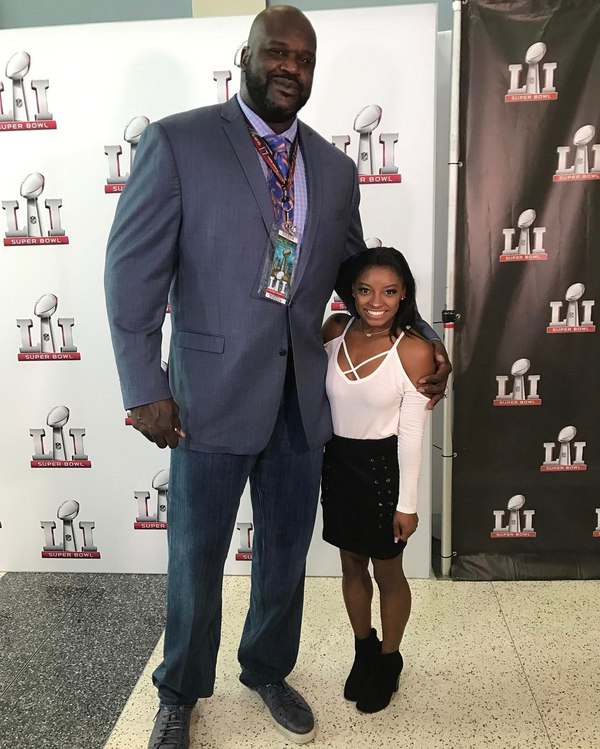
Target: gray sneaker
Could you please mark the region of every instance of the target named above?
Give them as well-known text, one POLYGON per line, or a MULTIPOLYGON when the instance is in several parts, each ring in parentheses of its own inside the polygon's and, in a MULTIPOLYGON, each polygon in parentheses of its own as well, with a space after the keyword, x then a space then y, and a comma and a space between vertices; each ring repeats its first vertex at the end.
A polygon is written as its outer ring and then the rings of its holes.
POLYGON ((314 739, 317 731, 313 714, 309 706, 302 696, 283 680, 282 681, 257 687, 253 689, 261 698, 269 710, 273 721, 277 729, 289 740, 295 743, 304 744, 314 739))
POLYGON ((153 730, 147 749, 189 749, 189 730, 191 714, 194 706, 176 705, 161 705, 156 716, 153 730))

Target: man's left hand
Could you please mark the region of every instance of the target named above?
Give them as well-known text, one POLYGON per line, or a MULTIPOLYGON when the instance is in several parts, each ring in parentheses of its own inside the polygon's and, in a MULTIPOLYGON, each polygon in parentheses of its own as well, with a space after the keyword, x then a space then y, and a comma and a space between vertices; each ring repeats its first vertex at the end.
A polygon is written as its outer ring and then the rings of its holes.
POLYGON ((434 374, 419 379, 417 383, 418 387, 418 391, 422 393, 430 399, 426 407, 428 410, 432 410, 435 406, 446 394, 446 389, 448 378, 452 370, 452 366, 449 360, 447 352, 442 342, 439 339, 431 341, 434 349, 434 356, 436 364, 436 370, 434 374))

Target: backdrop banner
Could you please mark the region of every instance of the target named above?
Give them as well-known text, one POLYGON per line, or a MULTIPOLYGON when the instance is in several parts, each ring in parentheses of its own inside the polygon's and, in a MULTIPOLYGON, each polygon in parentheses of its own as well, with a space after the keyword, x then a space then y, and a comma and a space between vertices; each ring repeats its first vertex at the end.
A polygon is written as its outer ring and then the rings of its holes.
MULTIPOLYGON (((150 444, 128 424, 122 405, 104 306, 102 282, 105 246, 117 202, 126 184, 139 139, 148 123, 178 111, 226 101, 239 90, 239 70, 235 64, 252 22, 250 16, 8 30, 0 32, 0 245, 2 286, 0 328, 5 432, 2 447, 4 489, 0 498, 0 570, 165 572, 168 514, 169 452, 150 444)), ((393 245, 406 252, 417 280, 420 311, 431 321, 434 196, 436 5, 309 12, 319 40, 319 54, 312 97, 300 117, 359 164, 363 226, 369 242, 393 245)), ((430 454, 426 451, 420 491, 421 524, 405 555, 407 575, 427 578, 430 568, 430 454)), ((230 574, 249 574, 253 531, 250 497, 244 492, 225 570, 230 574)), ((308 574, 340 574, 339 552, 322 541, 319 518, 308 562, 308 574)), ((163 357, 167 367, 170 327, 168 308, 163 331, 163 357)), ((338 306, 333 297, 325 315, 338 306)))
POLYGON ((454 560, 451 572, 456 579, 516 579, 593 578, 600 577, 600 393, 597 386, 600 357, 597 298, 600 291, 600 96, 600 4, 595 0, 520 0, 516 2, 469 0, 464 11, 461 95, 461 134, 464 163, 460 191, 456 309, 463 315, 457 325, 455 360, 456 382, 453 495, 454 560))

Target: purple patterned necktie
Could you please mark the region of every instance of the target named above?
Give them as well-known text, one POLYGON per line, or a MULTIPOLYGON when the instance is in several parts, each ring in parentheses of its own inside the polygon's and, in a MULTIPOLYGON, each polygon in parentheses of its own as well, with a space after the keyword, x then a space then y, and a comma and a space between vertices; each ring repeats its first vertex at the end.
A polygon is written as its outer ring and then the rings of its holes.
MULTIPOLYGON (((281 172, 284 178, 287 178, 289 167, 288 141, 285 137, 274 134, 269 134, 264 136, 264 140, 268 145, 272 152, 274 160, 281 172)), ((267 181, 269 188, 274 209, 275 219, 278 224, 282 223, 284 218, 283 214, 282 205, 283 193, 275 175, 270 168, 268 171, 267 181)), ((293 223, 293 208, 287 214, 287 220, 293 223)), ((293 196, 292 185, 288 189, 290 196, 293 196)))

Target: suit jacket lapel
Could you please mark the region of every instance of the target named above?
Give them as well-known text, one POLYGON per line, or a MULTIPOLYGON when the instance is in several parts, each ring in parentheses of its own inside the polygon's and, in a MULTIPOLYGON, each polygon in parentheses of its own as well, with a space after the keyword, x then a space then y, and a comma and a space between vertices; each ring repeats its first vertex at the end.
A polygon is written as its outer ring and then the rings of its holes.
POLYGON ((301 280, 306 268, 310 254, 315 243, 322 199, 322 183, 323 177, 319 162, 318 140, 313 138, 313 130, 299 121, 299 136, 306 173, 308 197, 308 209, 294 285, 293 295, 301 280))
MULTIPOLYGON (((246 122, 235 97, 222 105, 221 113, 224 130, 234 150, 252 190, 260 210, 266 230, 270 231, 274 221, 273 208, 267 184, 253 145, 249 137, 246 122)), ((319 162, 318 144, 314 138, 312 129, 299 121, 299 136, 306 173, 308 196, 308 210, 294 286, 293 295, 305 271, 309 257, 316 239, 321 203, 323 177, 319 162)))
POLYGON ((267 232, 271 229, 274 219, 273 208, 267 184, 257 156, 256 151, 249 136, 245 119, 235 97, 222 106, 221 113, 225 133, 229 139, 250 185, 260 210, 267 232))

